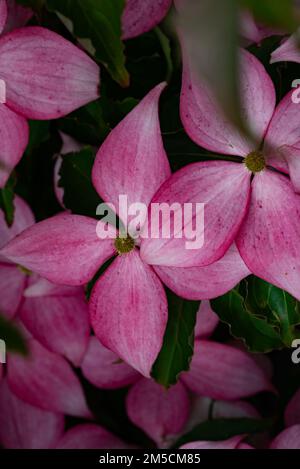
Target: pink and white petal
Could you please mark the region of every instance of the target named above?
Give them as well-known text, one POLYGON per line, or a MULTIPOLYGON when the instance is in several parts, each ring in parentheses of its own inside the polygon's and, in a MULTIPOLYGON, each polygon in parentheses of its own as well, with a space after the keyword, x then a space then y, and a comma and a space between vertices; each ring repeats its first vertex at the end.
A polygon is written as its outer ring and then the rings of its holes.
MULTIPOLYGON (((1 104, 1 97, 0 99, 0 188, 4 187, 12 171, 19 162, 25 150, 29 140, 29 132, 28 125, 25 119, 8 108, 5 104, 1 104)), ((7 93, 7 86, 6 91, 7 93)))
POLYGON ((37 273, 51 282, 73 286, 86 284, 93 277, 104 262, 114 255, 113 235, 115 237, 115 229, 110 227, 109 231, 111 238, 105 239, 100 239, 96 232, 98 221, 84 216, 65 214, 61 214, 43 221, 26 230, 2 249, 0 254, 12 261, 37 273))
POLYGON ((29 284, 24 293, 24 297, 29 298, 52 297, 62 296, 66 297, 80 295, 84 295, 84 289, 81 287, 60 285, 50 282, 44 278, 37 276, 33 275, 29 277, 29 284))
POLYGON ((255 275, 274 285, 287 291, 300 300, 300 286, 299 282, 300 268, 299 253, 300 233, 300 197, 295 193, 289 179, 277 173, 266 170, 255 176, 252 185, 252 198, 249 212, 237 237, 237 246, 243 259, 251 272, 255 275))
POLYGON ((32 405, 47 411, 56 412, 78 417, 90 418, 90 412, 87 407, 83 391, 77 377, 68 362, 59 355, 47 350, 34 339, 29 339, 28 344, 30 353, 30 357, 24 357, 17 355, 10 355, 8 361, 8 383, 12 392, 20 399, 32 405))
MULTIPOLYGON (((187 58, 184 53, 184 60, 183 77, 180 107, 181 118, 184 127, 191 139, 199 145, 211 151, 224 154, 245 156, 253 150, 253 143, 235 129, 228 121, 217 104, 208 86, 196 78, 191 68, 187 58)), ((241 50, 240 61, 241 68, 240 73, 240 80, 242 103, 242 111, 244 119, 258 141, 262 141, 274 111, 276 100, 274 85, 260 62, 251 54, 245 50, 241 50)))
POLYGON ((8 449, 48 449, 54 447, 60 437, 62 436, 64 428, 64 416, 59 413, 48 412, 37 407, 35 407, 21 400, 11 392, 5 380, 3 380, 0 386, 0 441, 3 446, 8 449))
POLYGON ((250 197, 250 173, 243 164, 219 161, 208 161, 189 165, 175 173, 162 186, 151 201, 151 212, 160 204, 164 203, 174 207, 170 232, 165 235, 164 230, 170 226, 170 221, 164 217, 160 217, 150 214, 149 219, 148 233, 142 234, 141 253, 142 258, 147 264, 172 267, 192 267, 209 265, 222 258, 233 242, 247 211, 250 197), (186 210, 186 204, 193 208, 192 219, 186 210), (197 238, 190 230, 196 226, 197 238), (194 244, 187 245, 187 241, 194 244))
POLYGON ((179 448, 182 449, 188 450, 195 449, 210 449, 214 450, 221 449, 226 449, 228 450, 233 449, 237 449, 237 446, 238 448, 240 442, 244 439, 244 435, 240 435, 242 436, 236 436, 224 441, 198 441, 189 443, 182 446, 179 448))
POLYGON ((84 357, 81 367, 82 372, 85 378, 95 386, 101 389, 116 389, 128 386, 140 379, 140 374, 124 362, 118 358, 118 356, 102 345, 96 337, 92 336, 90 339, 87 351, 84 357))
POLYGON ((225 401, 215 401, 213 408, 212 415, 214 419, 231 418, 248 418, 257 419, 261 418, 261 416, 254 406, 248 402, 242 401, 235 401, 231 402, 225 401))
POLYGON ((262 370, 248 354, 230 346, 211 341, 197 340, 195 343, 195 349, 193 358, 191 364, 190 371, 181 375, 181 380, 194 392, 200 395, 222 400, 236 400, 250 396, 265 391, 273 391, 273 387, 262 370))
POLYGON ((270 446, 270 449, 300 449, 300 425, 294 425, 282 431, 272 442, 270 446))
POLYGON ((298 45, 298 37, 296 33, 285 40, 282 43, 277 49, 275 49, 271 55, 270 64, 283 61, 289 61, 293 62, 300 63, 300 53, 298 45))
POLYGON ((207 266, 201 267, 180 268, 172 267, 155 266, 154 269, 164 284, 178 295, 184 298, 192 300, 197 300, 201 299, 206 300, 218 297, 226 293, 236 286, 242 279, 250 275, 250 271, 246 266, 239 253, 234 243, 221 259, 207 266))
POLYGON ((129 449, 129 446, 127 445, 121 440, 103 428, 93 424, 81 424, 83 425, 78 425, 68 430, 59 441, 56 446, 56 449, 68 450, 73 449, 77 450, 82 449, 129 449))
POLYGON ((7 19, 7 13, 8 15, 7 6, 6 0, 0 0, 0 35, 4 29, 7 19))
POLYGON ((33 15, 33 11, 31 9, 21 6, 23 5, 18 4, 16 0, 6 0, 7 5, 8 9, 8 15, 6 24, 4 30, 5 33, 9 32, 17 28, 19 28, 25 25, 33 15))
POLYGON ((285 425, 287 426, 291 426, 296 424, 300 424, 300 388, 293 396, 286 407, 284 416, 285 418, 285 425))
POLYGON ((154 3, 153 0, 126 0, 126 2, 122 18, 122 32, 123 30, 122 39, 128 39, 133 38, 151 30, 161 22, 167 13, 173 0, 156 0, 154 3))
POLYGON ((152 380, 144 379, 140 379, 129 391, 126 402, 127 413, 131 421, 145 432, 160 447, 168 447, 174 436, 179 434, 183 429, 189 417, 190 405, 189 397, 184 385, 179 382, 174 386, 167 390, 152 380))
POLYGON ((15 212, 14 213, 14 220, 12 226, 9 228, 5 220, 4 214, 2 210, 0 210, 0 247, 2 247, 28 227, 32 226, 35 222, 34 216, 28 204, 24 200, 17 196, 15 196, 14 201, 15 212))
POLYGON ((20 318, 34 338, 51 351, 64 356, 73 363, 74 366, 80 366, 88 345, 90 330, 89 322, 88 307, 83 295, 78 295, 74 296, 59 296, 37 297, 26 298, 22 304, 19 312, 20 318))
POLYGON ((256 22, 252 14, 249 11, 245 10, 242 13, 240 21, 241 30, 240 31, 241 36, 248 40, 251 43, 260 43, 264 39, 271 36, 276 35, 281 35, 285 32, 261 24, 256 22))
POLYGON ((291 182, 296 193, 300 194, 300 140, 298 143, 298 147, 293 146, 284 146, 280 148, 280 152, 283 158, 286 162, 288 167, 288 174, 289 172, 291 182))
POLYGON ((165 292, 159 279, 150 267, 142 262, 138 252, 134 250, 129 254, 119 256, 104 273, 96 283, 89 302, 92 325, 96 335, 105 347, 109 349, 119 357, 142 374, 149 378, 152 366, 162 346, 167 320, 167 301, 165 292))
POLYGON ((28 27, 19 29, 7 34, 0 39, 0 76, 6 82, 7 96, 7 105, 14 111, 31 119, 53 119, 61 117, 82 106, 98 98, 100 77, 99 68, 84 52, 62 37, 47 29, 39 27, 28 27))
POLYGON ((26 274, 21 271, 17 266, 9 264, 0 263, 0 308, 1 314, 4 314, 6 318, 11 319, 14 317, 21 303, 23 292, 26 286, 27 279, 26 274))
MULTIPOLYGON (((92 176, 93 183, 97 191, 104 201, 111 203, 118 209, 120 195, 128 195, 128 207, 135 203, 149 204, 155 193, 161 185, 171 174, 168 160, 164 148, 160 128, 158 110, 159 98, 166 84, 162 83, 154 88, 111 132, 98 151, 93 169, 92 176)), ((125 217, 118 212, 125 224, 125 217)))
POLYGON ((63 158, 60 156, 58 156, 55 163, 54 167, 53 180, 54 186, 54 190, 56 197, 57 200, 63 209, 67 210, 64 204, 64 190, 63 188, 59 186, 60 176, 60 170, 63 162, 63 158))
POLYGON ((195 338, 209 338, 213 333, 217 326, 219 322, 219 318, 216 314, 212 309, 209 301, 205 300, 201 302, 199 310, 197 314, 197 319, 195 329, 195 338))

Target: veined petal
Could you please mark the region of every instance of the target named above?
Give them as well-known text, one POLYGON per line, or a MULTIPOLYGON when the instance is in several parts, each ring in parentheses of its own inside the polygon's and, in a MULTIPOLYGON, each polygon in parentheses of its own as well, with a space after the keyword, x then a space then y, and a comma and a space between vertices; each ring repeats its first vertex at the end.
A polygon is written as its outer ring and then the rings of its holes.
POLYGON ((162 346, 167 320, 167 299, 162 284, 152 269, 141 261, 139 253, 133 250, 130 254, 118 256, 96 283, 90 299, 90 308, 92 325, 97 336, 103 345, 109 349, 142 374, 149 378, 152 366, 162 346))
POLYGON ((66 432, 57 444, 56 449, 62 449, 67 450, 72 449, 76 450, 83 449, 99 449, 129 449, 129 446, 108 431, 101 427, 93 424, 82 424, 72 428, 66 432))
POLYGON ((5 220, 4 214, 2 210, 0 210, 0 247, 2 247, 19 234, 27 228, 33 225, 35 222, 34 216, 28 204, 24 200, 17 196, 15 196, 14 200, 14 204, 15 210, 13 223, 11 227, 8 226, 5 220))
POLYGON ((220 161, 208 161, 189 165, 171 176, 152 199, 150 207, 152 212, 149 217, 148 237, 142 240, 141 247, 141 256, 144 261, 152 265, 180 267, 191 267, 208 265, 222 258, 233 242, 248 209, 248 204, 250 196, 250 173, 242 164, 220 161), (154 217, 153 210, 159 204, 164 204, 168 210, 165 217, 154 217), (187 203, 192 207, 192 221, 187 210, 187 203), (187 248, 187 241, 194 243, 187 248), (171 226, 171 230, 165 230, 171 226))
MULTIPOLYGON (((96 231, 98 221, 84 216, 61 214, 41 222, 26 230, 2 249, 0 254, 6 257, 10 260, 27 268, 55 283, 69 285, 83 285, 91 279, 104 262, 115 253, 113 239, 98 239, 96 231)), ((116 231, 111 228, 111 237, 116 231)))
POLYGON ((285 410, 285 422, 286 426, 291 426, 296 424, 300 424, 300 389, 293 395, 292 399, 289 402, 285 410))
POLYGON ((59 355, 51 352, 46 349, 35 340, 31 339, 28 342, 30 354, 29 358, 16 355, 10 355, 8 362, 8 383, 11 390, 17 397, 32 405, 47 411, 56 412, 79 417, 89 418, 90 415, 80 383, 68 362, 59 355))
POLYGON ((155 266, 154 269, 164 284, 178 295, 184 298, 192 300, 197 300, 201 299, 205 300, 215 298, 224 294, 233 288, 244 278, 251 274, 246 266, 239 253, 234 243, 221 259, 207 266, 201 267, 180 268, 174 267, 155 266))
POLYGON ((239 435, 241 436, 236 436, 224 441, 198 441, 189 443, 184 445, 179 448, 182 449, 186 449, 184 450, 193 449, 210 449, 214 450, 219 449, 225 449, 229 450, 232 449, 236 449, 241 441, 244 439, 244 435, 239 435))
POLYGON ((295 425, 286 429, 279 434, 273 441, 270 446, 270 449, 300 449, 300 425, 295 425))
POLYGON ((116 389, 128 386, 140 379, 140 374, 131 367, 121 360, 120 360, 118 356, 102 345, 96 337, 92 336, 90 339, 87 351, 84 357, 81 367, 82 372, 86 379, 92 383, 93 385, 102 389, 116 389))
POLYGON ((148 206, 154 194, 161 185, 170 175, 169 163, 163 145, 159 122, 158 107, 160 95, 165 86, 165 82, 154 88, 111 132, 100 148, 93 169, 92 176, 93 184, 104 201, 108 203, 112 203, 124 222, 127 223, 118 211, 120 195, 126 195, 128 199, 128 206, 135 203, 142 203, 148 206))
POLYGON ((51 351, 65 356, 76 366, 80 366, 87 347, 90 333, 88 307, 83 294, 79 294, 72 296, 50 296, 26 298, 21 306, 19 314, 21 319, 29 331, 40 343, 51 351))
POLYGON ((0 263, 0 308, 1 314, 4 314, 8 319, 12 319, 15 315, 21 302, 22 298, 23 292, 26 286, 26 274, 21 271, 17 266, 9 264, 0 263))
POLYGON ((1 34, 5 26, 7 19, 7 5, 6 0, 0 0, 0 34, 1 34))
POLYGON ((252 185, 252 198, 248 214, 237 237, 237 246, 244 261, 253 274, 287 291, 300 300, 300 286, 299 282, 300 268, 299 254, 300 232, 300 197, 295 193, 289 180, 285 176, 266 170, 255 176, 252 185))
POLYGON ((34 298, 58 296, 64 296, 64 297, 80 295, 84 293, 84 291, 82 287, 60 285, 50 282, 44 278, 37 276, 31 276, 29 280, 29 285, 24 292, 24 298, 34 298))
POLYGON ((21 114, 30 119, 52 119, 61 117, 82 106, 98 98, 100 73, 97 64, 90 59, 85 53, 71 43, 52 31, 39 27, 28 27, 19 29, 7 34, 0 39, 0 76, 6 82, 7 96, 7 105, 16 112, 21 114))
POLYGON ((190 371, 181 375, 181 380, 194 392, 203 396, 207 396, 214 399, 229 400, 236 400, 256 394, 263 391, 272 391, 273 389, 271 384, 263 371, 248 354, 230 346, 211 341, 197 340, 195 343, 195 352, 191 364, 190 371))
POLYGON ((162 20, 171 6, 172 0, 156 0, 154 3, 153 0, 126 0, 126 4, 124 10, 122 18, 122 32, 123 30, 122 38, 127 39, 135 37, 149 31, 162 21, 162 20))
MULTIPOLYGON (((224 154, 245 156, 254 150, 252 142, 248 140, 231 125, 220 110, 208 86, 195 77, 185 53, 184 54, 184 62, 180 109, 183 125, 190 138, 199 145, 211 151, 224 154)), ((274 111, 276 100, 274 85, 260 62, 252 54, 242 49, 240 57, 241 63, 240 80, 243 117, 256 138, 261 141, 264 136, 274 111)))
POLYGON ((64 427, 64 416, 58 413, 48 412, 25 402, 16 397, 10 390, 5 379, 0 384, 0 441, 3 446, 8 449, 48 449, 54 447, 60 437, 62 436, 64 427))
POLYGON ((275 49, 271 55, 270 64, 282 61, 289 61, 293 62, 300 63, 300 54, 298 46, 298 38, 296 33, 285 40, 282 43, 277 49, 275 49))
POLYGON ((174 436, 182 431, 188 419, 190 408, 190 403, 188 394, 183 384, 179 382, 174 386, 167 390, 160 385, 151 380, 145 379, 140 379, 130 390, 127 397, 126 406, 128 415, 131 421, 153 439, 159 447, 167 447, 174 436))
MULTIPOLYGON (((8 108, 5 104, 1 104, 1 95, 0 97, 0 188, 4 187, 12 171, 22 157, 28 143, 29 137, 29 132, 28 125, 25 119, 8 108)), ((7 86, 6 88, 6 94, 7 92, 7 86)))
POLYGON ((18 4, 16 0, 6 0, 7 5, 8 9, 8 14, 6 24, 4 30, 5 34, 6 33, 20 27, 24 26, 33 15, 33 11, 31 9, 23 7, 22 5, 18 4))

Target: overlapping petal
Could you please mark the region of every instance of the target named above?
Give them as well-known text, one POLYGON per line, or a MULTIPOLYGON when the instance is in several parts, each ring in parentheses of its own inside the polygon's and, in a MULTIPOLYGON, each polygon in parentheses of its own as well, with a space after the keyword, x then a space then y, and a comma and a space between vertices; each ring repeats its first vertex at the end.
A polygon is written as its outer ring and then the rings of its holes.
POLYGON ((167 300, 162 284, 152 269, 141 261, 138 252, 134 250, 127 255, 119 256, 99 279, 93 290, 90 300, 91 321, 96 334, 102 344, 145 376, 149 377, 151 368, 161 348, 167 320, 167 300))
POLYGON ((26 286, 27 279, 25 274, 17 267, 13 265, 9 264, 0 263, 0 308, 1 314, 3 314, 10 319, 14 317, 22 300, 23 292, 26 286))
POLYGON ((7 13, 8 13, 7 9, 7 5, 6 0, 0 0, 0 34, 1 34, 5 26, 7 19, 7 13))
POLYGON ((164 17, 171 6, 172 0, 156 0, 154 3, 153 0, 126 0, 126 4, 124 10, 122 18, 122 29, 123 33, 122 35, 123 39, 129 39, 140 35, 153 29, 164 17))
POLYGON ((3 36, 0 40, 0 76, 6 82, 7 98, 7 105, 16 112, 30 119, 51 119, 63 116, 99 97, 99 78, 100 74, 98 66, 82 51, 71 43, 52 31, 39 27, 27 27, 15 30, 3 36))
POLYGON ((300 449, 300 425, 295 425, 286 429, 279 434, 273 441, 270 446, 270 449, 300 449))
POLYGON ((215 450, 226 449, 228 450, 233 449, 237 449, 237 448, 244 437, 243 435, 239 436, 236 436, 224 441, 199 441, 193 442, 183 445, 180 449, 190 450, 193 449, 208 449, 215 450))
POLYGON ((286 426, 291 426, 296 424, 300 424, 300 388, 293 396, 291 400, 289 402, 285 410, 285 422, 286 426))
POLYGON ((127 445, 121 440, 103 428, 93 424, 81 424, 67 431, 59 441, 56 446, 57 449, 72 450, 91 449, 129 449, 129 446, 127 445))
POLYGON ((28 227, 32 226, 35 222, 33 213, 28 205, 24 200, 17 196, 15 196, 14 201, 14 206, 15 210, 14 215, 14 220, 12 226, 8 226, 5 220, 4 214, 2 210, 0 212, 0 247, 2 247, 28 227))
POLYGON ((271 63, 274 63, 282 61, 289 61, 293 62, 300 63, 300 54, 298 46, 298 37, 296 33, 285 40, 282 43, 271 55, 271 63))

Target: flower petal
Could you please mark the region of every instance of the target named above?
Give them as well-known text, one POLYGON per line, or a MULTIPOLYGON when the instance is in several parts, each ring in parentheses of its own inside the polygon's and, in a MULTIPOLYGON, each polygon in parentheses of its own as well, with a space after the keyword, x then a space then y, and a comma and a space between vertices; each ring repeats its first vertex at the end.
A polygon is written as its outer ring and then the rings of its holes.
MULTIPOLYGON (((168 204, 168 208, 176 204, 175 210, 182 232, 177 229, 174 215, 169 237, 163 234, 169 220, 164 221, 166 217, 160 217, 157 221, 152 214, 149 218, 148 237, 142 240, 141 247, 141 257, 147 264, 180 267, 191 267, 208 265, 220 259, 232 244, 247 211, 250 194, 250 173, 243 164, 219 161, 208 161, 189 165, 175 173, 159 190, 152 200, 151 205, 151 212, 155 204, 168 204), (186 243, 188 239, 186 235, 187 230, 191 225, 191 218, 186 210, 187 204, 191 204, 193 211, 193 225, 196 225, 197 239, 192 240, 194 244, 188 248, 186 243), (196 217, 196 210, 203 213, 204 206, 204 224, 202 217, 196 217), (181 236, 177 237, 177 231, 181 236), (156 238, 152 235, 153 230, 156 238), (197 204, 201 204, 198 208, 197 204)), ((188 235, 191 240, 192 236, 188 235)))
POLYGON ((22 5, 18 4, 16 0, 6 0, 7 5, 8 9, 8 15, 7 20, 4 31, 6 33, 20 27, 24 26, 33 15, 33 11, 31 9, 23 7, 22 5))
POLYGON ((242 436, 236 436, 224 441, 198 441, 189 443, 184 445, 179 448, 182 449, 186 449, 184 450, 193 449, 209 449, 216 450, 225 449, 229 450, 232 449, 236 449, 241 441, 244 437, 244 435, 240 435, 242 436))
MULTIPOLYGON (((193 74, 187 59, 184 54, 184 64, 180 109, 183 125, 190 138, 199 145, 211 151, 224 154, 245 156, 253 150, 253 143, 242 135, 229 123, 216 103, 209 88, 197 78, 193 74)), ((259 141, 263 139, 274 110, 276 101, 275 90, 272 82, 261 63, 251 54, 245 50, 241 50, 241 67, 240 78, 243 118, 259 141)))
POLYGON ((76 366, 80 366, 87 347, 90 333, 88 307, 83 294, 79 294, 72 296, 50 296, 26 298, 21 306, 19 314, 21 319, 29 331, 40 343, 51 351, 65 356, 76 366))
POLYGON ((81 287, 60 285, 52 283, 45 279, 41 277, 37 276, 30 276, 29 285, 24 292, 24 298, 38 298, 46 296, 48 297, 55 296, 65 296, 63 297, 73 296, 78 294, 83 293, 83 289, 81 287))
POLYGON ((72 428, 67 431, 57 444, 56 448, 66 450, 73 449, 77 450, 82 449, 127 449, 130 447, 127 445, 118 438, 103 428, 93 424, 82 424, 72 428))
POLYGON ((19 269, 14 265, 0 263, 0 308, 1 314, 4 314, 8 319, 12 319, 15 315, 18 309, 21 302, 24 290, 26 286, 26 275, 19 269))
POLYGON ((247 402, 241 401, 235 401, 231 402, 223 401, 214 401, 212 415, 214 419, 229 418, 248 418, 257 419, 261 418, 261 416, 253 405, 247 402))
POLYGON ((280 288, 284 289, 300 300, 300 286, 299 282, 300 268, 299 253, 300 233, 300 197, 295 193, 289 180, 285 176, 266 170, 255 176, 252 185, 252 198, 249 212, 237 237, 237 246, 244 261, 253 274, 280 288))
POLYGON ((7 9, 7 5, 6 0, 0 0, 0 34, 1 34, 5 26, 7 20, 7 16, 8 12, 7 9))
POLYGON ((270 64, 282 61, 289 61, 293 62, 300 63, 300 54, 298 46, 298 37, 296 33, 285 40, 282 43, 277 49, 275 49, 271 55, 270 64))
POLYGON ((62 435, 64 427, 64 418, 62 414, 49 412, 45 411, 26 403, 15 396, 10 390, 5 380, 0 384, 0 441, 3 446, 8 449, 48 449, 54 446, 62 435))
POLYGON ((79 381, 68 362, 60 356, 51 352, 46 349, 35 340, 31 339, 28 342, 30 353, 30 357, 24 357, 17 355, 10 355, 8 362, 8 383, 12 392, 19 398, 32 405, 47 411, 56 412, 79 417, 90 418, 90 413, 86 404, 84 395, 79 381))
POLYGON ((221 259, 207 266, 201 267, 180 268, 172 267, 155 266, 154 268, 163 283, 170 289, 174 291, 177 295, 191 300, 208 299, 215 298, 224 294, 233 288, 244 278, 251 274, 241 258, 234 243, 221 259))
POLYGON ((28 227, 32 226, 35 222, 34 216, 28 204, 24 200, 17 196, 15 196, 14 200, 14 204, 15 210, 13 223, 11 227, 8 226, 5 220, 4 214, 2 210, 0 210, 0 247, 2 247, 28 227))
POLYGON ((167 321, 167 302, 165 293, 162 285, 158 278, 151 268, 142 262, 137 251, 133 251, 127 255, 122 255, 118 257, 100 278, 95 286, 90 299, 90 308, 92 325, 97 336, 103 345, 115 353, 122 359, 145 376, 149 377, 152 366, 161 348, 167 321))
POLYGON ((172 0, 156 0, 154 3, 153 0, 126 0, 126 4, 124 10, 122 18, 122 32, 123 30, 122 38, 127 39, 135 37, 149 31, 162 21, 162 20, 171 6, 172 0))
POLYGON ((190 404, 188 394, 184 386, 179 382, 174 386, 167 390, 152 380, 142 379, 130 389, 127 397, 126 406, 128 415, 131 421, 153 439, 159 447, 167 447, 173 437, 181 432, 188 419, 190 408, 190 404))
POLYGON ((118 358, 119 357, 103 346, 96 337, 92 336, 90 339, 89 345, 83 361, 81 367, 82 372, 86 379, 92 383, 93 385, 102 389, 116 389, 128 386, 134 383, 140 378, 140 374, 131 367, 118 358))
POLYGON ((92 177, 94 186, 104 201, 113 204, 118 214, 119 195, 128 195, 128 206, 135 203, 149 204, 153 196, 162 183, 170 176, 170 169, 167 157, 163 145, 159 122, 158 107, 160 95, 165 86, 165 82, 154 88, 111 132, 100 148, 93 168, 92 177))
POLYGON ((10 174, 23 155, 29 140, 29 132, 28 125, 25 119, 8 108, 5 104, 1 104, 1 97, 0 99, 0 188, 3 188, 9 178, 10 174))
POLYGON ((61 117, 99 97, 99 67, 85 53, 71 43, 52 31, 39 27, 27 27, 19 29, 7 34, 0 39, 0 76, 6 82, 7 96, 7 103, 10 108, 30 119, 53 119, 61 117))
POLYGON ((285 422, 286 426, 291 426, 296 424, 300 424, 300 389, 293 395, 292 399, 289 402, 285 410, 285 422))
MULTIPOLYGON (((84 216, 61 214, 41 222, 26 230, 2 249, 0 254, 6 257, 10 260, 27 268, 55 283, 69 285, 83 285, 91 279, 104 262, 115 253, 113 239, 98 239, 96 231, 98 221, 84 216)), ((114 232, 112 227, 111 231, 112 237, 114 232)))
POLYGON ((274 439, 270 446, 270 449, 300 449, 300 425, 294 425, 283 431, 274 439))
POLYGON ((263 391, 272 391, 273 389, 271 384, 260 367, 255 362, 250 355, 235 348, 230 346, 211 341, 197 340, 195 343, 195 349, 194 356, 191 363, 190 371, 181 375, 182 381, 194 392, 200 395, 222 400, 236 400, 256 394, 263 391))
POLYGON ((219 322, 219 318, 216 314, 212 309, 209 301, 202 301, 199 310, 197 314, 197 319, 195 329, 195 338, 206 338, 210 337, 216 328, 219 322))

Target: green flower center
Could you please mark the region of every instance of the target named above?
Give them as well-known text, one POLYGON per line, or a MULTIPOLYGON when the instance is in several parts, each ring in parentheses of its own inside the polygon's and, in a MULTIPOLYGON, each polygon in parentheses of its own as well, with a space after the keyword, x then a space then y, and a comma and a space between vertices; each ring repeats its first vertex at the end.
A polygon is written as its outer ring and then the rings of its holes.
POLYGON ((125 237, 120 237, 116 238, 115 243, 115 247, 119 255, 126 254, 130 252, 134 249, 135 245, 134 239, 129 236, 125 237))
POLYGON ((244 162, 248 170, 252 172, 252 173, 256 173, 261 171, 265 169, 266 165, 264 156, 262 152, 260 151, 253 151, 247 155, 244 162))

